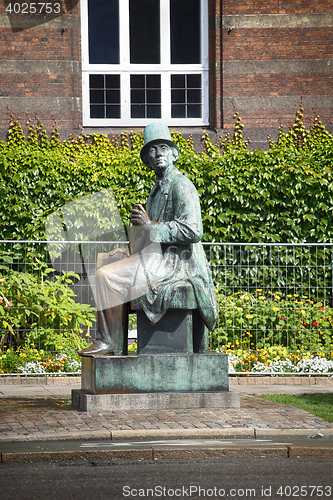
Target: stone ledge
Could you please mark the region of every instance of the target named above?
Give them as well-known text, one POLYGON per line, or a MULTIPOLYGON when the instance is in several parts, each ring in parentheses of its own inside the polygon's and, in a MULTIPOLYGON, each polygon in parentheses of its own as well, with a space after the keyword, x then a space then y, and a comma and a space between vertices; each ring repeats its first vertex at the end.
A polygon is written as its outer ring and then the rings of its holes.
POLYGON ((0 386, 9 385, 41 386, 47 385, 52 386, 81 385, 81 376, 67 376, 63 377, 59 376, 21 376, 12 376, 0 377, 0 386))
POLYGON ((105 412, 139 410, 158 410, 181 409, 208 408, 231 408, 240 409, 240 397, 238 393, 226 391, 220 392, 201 392, 173 393, 169 392, 161 393, 148 393, 104 394, 91 394, 86 391, 74 389, 72 392, 72 403, 75 408, 89 412, 105 412))
POLYGON ((333 385, 333 376, 265 376, 261 375, 255 376, 243 376, 229 376, 229 386, 244 385, 293 385, 297 386, 302 385, 333 385))

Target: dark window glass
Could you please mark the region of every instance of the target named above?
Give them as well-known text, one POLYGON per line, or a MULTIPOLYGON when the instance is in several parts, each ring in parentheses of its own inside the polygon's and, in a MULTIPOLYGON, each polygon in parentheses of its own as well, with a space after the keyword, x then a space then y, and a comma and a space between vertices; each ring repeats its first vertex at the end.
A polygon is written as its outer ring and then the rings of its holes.
POLYGON ((160 64, 160 0, 130 0, 129 6, 130 24, 130 62, 134 64, 160 64))
POLYGON ((185 105, 172 105, 172 118, 185 118, 186 116, 186 109, 185 105))
POLYGON ((201 75, 171 75, 171 114, 172 118, 201 118, 201 75))
POLYGON ((170 0, 170 19, 171 41, 171 64, 199 64, 201 61, 201 46, 200 41, 201 37, 200 20, 200 0, 170 0))
POLYGON ((156 75, 152 74, 153 75, 146 75, 146 84, 147 88, 151 88, 153 89, 160 88, 161 86, 161 80, 160 75, 156 75))
POLYGON ((179 89, 185 88, 185 75, 180 75, 176 74, 178 75, 172 75, 171 78, 171 82, 172 88, 181 88, 179 89))
POLYGON ((146 88, 145 87, 145 75, 131 75, 131 88, 142 89, 146 88))
POLYGON ((199 105, 188 105, 187 108, 187 118, 196 118, 201 117, 201 106, 199 105))
POLYGON ((104 75, 98 74, 92 74, 91 73, 89 82, 90 84, 90 88, 97 89, 104 89, 104 75))
POLYGON ((187 76, 187 86, 190 88, 201 88, 201 75, 199 74, 190 74, 185 76, 187 76))
POLYGON ((131 118, 161 118, 161 79, 160 75, 131 75, 131 118))
POLYGON ((95 104, 98 103, 104 103, 104 90, 90 90, 90 102, 95 104))
POLYGON ((119 0, 88 0, 88 23, 89 45, 89 62, 92 64, 119 64, 119 0))
POLYGON ((100 75, 91 74, 89 79, 90 95, 90 118, 120 118, 121 115, 120 110, 120 75, 100 75))
POLYGON ((91 105, 90 108, 90 118, 104 118, 104 106, 100 105, 91 105))

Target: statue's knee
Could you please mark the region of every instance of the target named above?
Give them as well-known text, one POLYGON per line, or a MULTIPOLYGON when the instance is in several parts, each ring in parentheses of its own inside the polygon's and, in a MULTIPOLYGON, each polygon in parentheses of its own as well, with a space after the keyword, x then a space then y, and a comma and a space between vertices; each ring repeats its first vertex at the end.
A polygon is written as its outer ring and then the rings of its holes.
POLYGON ((103 268, 99 268, 101 269, 98 269, 95 275, 95 281, 97 282, 101 282, 105 280, 106 274, 106 273, 103 268))

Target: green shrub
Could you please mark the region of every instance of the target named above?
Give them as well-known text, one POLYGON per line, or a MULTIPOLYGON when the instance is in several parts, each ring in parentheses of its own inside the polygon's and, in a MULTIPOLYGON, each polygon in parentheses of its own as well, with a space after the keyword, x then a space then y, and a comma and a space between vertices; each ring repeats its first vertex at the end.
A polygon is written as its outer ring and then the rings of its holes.
POLYGON ((80 336, 83 332, 82 327, 91 327, 95 318, 94 309, 90 305, 77 303, 74 299, 75 295, 71 288, 74 279, 80 279, 78 275, 70 272, 59 275, 54 274, 54 270, 38 262, 33 273, 16 271, 7 266, 1 266, 0 273, 0 348, 4 349, 5 345, 18 348, 22 351, 33 349, 73 353, 87 346, 87 342, 80 336))

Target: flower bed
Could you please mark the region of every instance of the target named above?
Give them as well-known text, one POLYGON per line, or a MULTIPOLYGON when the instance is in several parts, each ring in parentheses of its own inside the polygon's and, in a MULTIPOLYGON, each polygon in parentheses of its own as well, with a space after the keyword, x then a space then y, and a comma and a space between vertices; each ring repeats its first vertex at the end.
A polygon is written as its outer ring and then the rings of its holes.
POLYGON ((278 374, 283 373, 305 373, 314 374, 333 373, 333 352, 326 353, 322 350, 314 354, 308 351, 297 350, 296 352, 291 352, 285 347, 278 345, 256 350, 251 350, 233 349, 230 344, 215 351, 228 354, 229 370, 229 374, 242 372, 249 373, 274 373, 278 374))
POLYGON ((18 373, 24 375, 32 375, 36 374, 45 375, 53 373, 56 373, 60 375, 63 373, 72 373, 78 375, 81 373, 81 364, 79 356, 75 354, 55 353, 48 353, 43 350, 31 349, 27 351, 15 351, 12 349, 8 349, 2 353, 0 351, 0 374, 18 373))

